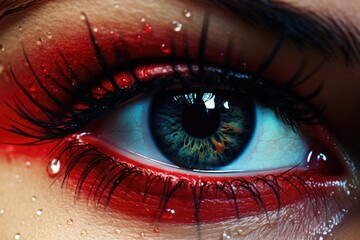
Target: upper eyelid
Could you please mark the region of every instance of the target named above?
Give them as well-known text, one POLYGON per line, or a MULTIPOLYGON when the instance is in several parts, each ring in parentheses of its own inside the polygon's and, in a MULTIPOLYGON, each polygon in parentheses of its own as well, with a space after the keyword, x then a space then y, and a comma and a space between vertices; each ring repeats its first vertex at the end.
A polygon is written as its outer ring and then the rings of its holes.
MULTIPOLYGON (((360 65, 360 38, 358 38, 358 29, 350 22, 346 22, 340 18, 331 16, 327 14, 298 8, 285 3, 276 3, 259 0, 248 1, 244 0, 233 1, 215 0, 210 0, 210 3, 221 8, 226 8, 236 14, 238 18, 251 24, 256 24, 276 33, 285 31, 288 37, 298 46, 318 50, 326 57, 331 57, 335 58, 341 56, 347 64, 354 65, 360 65)), ((5 17, 26 10, 39 3, 39 0, 16 0, 9 3, 7 0, 3 0, 0 4, 0 23, 5 17)))
POLYGON ((275 3, 271 1, 265 1, 259 0, 247 1, 243 0, 237 1, 211 0, 234 12, 241 20, 254 24, 258 24, 273 32, 280 32, 285 31, 290 39, 298 46, 318 50, 326 57, 343 57, 347 64, 356 65, 360 65, 360 44, 359 31, 352 22, 346 22, 340 18, 331 16, 321 12, 309 11, 305 9, 301 9, 286 3, 275 3))
POLYGON ((31 7, 33 6, 41 0, 17 0, 13 1, 3 0, 0 3, 0 22, 7 17, 16 13, 26 10, 31 7))

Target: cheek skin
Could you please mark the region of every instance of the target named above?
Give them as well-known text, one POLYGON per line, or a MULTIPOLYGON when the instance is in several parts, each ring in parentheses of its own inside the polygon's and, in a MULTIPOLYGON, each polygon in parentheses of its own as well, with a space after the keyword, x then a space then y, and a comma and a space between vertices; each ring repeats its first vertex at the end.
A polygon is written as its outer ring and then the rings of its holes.
MULTIPOLYGON (((197 227, 193 225, 177 224, 148 223, 139 221, 135 221, 128 217, 105 209, 96 209, 92 205, 88 205, 84 199, 77 199, 74 203, 74 195, 66 189, 61 190, 59 181, 54 183, 45 173, 43 166, 33 159, 27 158, 19 158, 9 163, 1 156, 0 167, 2 173, 0 177, 0 208, 6 210, 0 216, 0 236, 5 239, 12 239, 16 233, 20 233, 23 239, 52 239, 56 240, 69 239, 132 239, 161 237, 165 239, 175 238, 182 239, 193 239, 197 234, 197 227), (35 214, 39 209, 43 210, 41 215, 35 214), (27 166, 25 161, 31 161, 31 165, 27 166), (36 196, 36 201, 32 200, 32 196, 36 196)), ((223 232, 227 229, 232 230, 239 237, 248 237, 253 240, 260 233, 267 237, 272 237, 279 240, 279 233, 285 234, 291 239, 306 238, 311 236, 298 236, 290 229, 294 226, 288 223, 296 223, 293 216, 298 216, 301 221, 307 221, 309 215, 314 214, 306 211, 300 206, 292 206, 283 210, 279 216, 282 221, 276 222, 267 220, 265 216, 261 215, 256 218, 245 218, 240 221, 215 224, 207 224, 201 227, 203 239, 221 239, 223 232)), ((345 230, 335 229, 334 236, 339 233, 342 239, 357 239, 352 237, 351 233, 358 222, 348 221, 345 230), (347 235, 350 238, 342 238, 347 235)), ((310 225, 306 225, 300 234, 303 234, 310 225)), ((277 214, 269 212, 271 219, 277 214)))
POLYGON ((9 163, 1 156, 0 161, 1 176, 0 174, 0 209, 4 209, 4 213, 0 215, 0 235, 2 239, 13 239, 16 233, 21 233, 21 239, 80 239, 113 239, 118 238, 129 239, 138 238, 144 234, 149 238, 153 238, 159 236, 158 229, 162 230, 162 234, 181 237, 185 227, 189 237, 196 234, 194 227, 180 226, 162 227, 155 223, 151 224, 131 220, 119 214, 112 214, 112 212, 101 209, 96 209, 91 206, 87 206, 86 201, 78 200, 74 203, 74 196, 66 189, 61 190, 60 182, 56 182, 52 185, 53 181, 48 178, 42 164, 37 164, 35 159, 27 158, 19 158, 9 163), (41 209, 43 214, 37 216, 37 211, 41 209), (32 165, 26 166, 25 161, 30 161, 32 165), (35 201, 31 200, 33 196, 37 197, 35 201), (102 214, 99 218, 99 210, 102 214))

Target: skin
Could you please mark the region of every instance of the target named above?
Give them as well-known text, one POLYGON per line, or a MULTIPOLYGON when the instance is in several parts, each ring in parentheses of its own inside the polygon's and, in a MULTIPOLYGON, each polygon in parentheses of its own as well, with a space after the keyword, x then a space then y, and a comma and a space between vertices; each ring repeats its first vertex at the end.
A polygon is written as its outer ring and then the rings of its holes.
MULTIPOLYGON (((180 239, 197 237, 196 229, 193 225, 179 224, 151 223, 145 222, 107 210, 95 208, 92 203, 87 203, 84 197, 74 202, 73 191, 69 188, 61 189, 60 182, 48 177, 46 170, 46 160, 40 155, 30 156, 11 151, 11 146, 0 144, 0 205, 5 211, 0 217, 0 239, 12 239, 16 233, 20 233, 23 239, 133 239, 171 238, 180 239), (38 209, 43 209, 40 215, 35 214, 38 209), (32 196, 36 196, 36 200, 32 201, 32 196)), ((152 2, 124 0, 116 9, 113 1, 84 1, 56 0, 43 2, 33 9, 10 17, 1 23, 0 41, 5 47, 5 51, 0 52, 0 66, 12 65, 15 72, 23 72, 21 64, 17 64, 22 57, 22 46, 28 49, 31 56, 42 49, 36 44, 40 36, 44 38, 42 45, 45 49, 55 43, 60 45, 74 36, 74 32, 85 32, 84 25, 80 18, 80 12, 86 12, 94 26, 103 26, 107 29, 115 28, 120 18, 123 32, 138 32, 141 17, 149 18, 153 28, 162 29, 153 33, 160 36, 166 31, 168 23, 175 19, 183 19, 189 32, 193 32, 195 40, 199 38, 204 11, 201 4, 183 1, 169 1, 161 0, 152 2), (185 7, 191 9, 192 15, 191 21, 183 18, 182 11, 185 7), (52 33, 52 39, 46 37, 47 31, 52 33), (60 26, 71 26, 72 31, 60 26)), ((313 90, 326 76, 326 83, 320 95, 310 103, 319 108, 326 102, 327 107, 324 113, 332 131, 352 160, 360 159, 359 149, 354 140, 360 134, 358 126, 360 111, 360 103, 358 94, 360 87, 360 70, 359 65, 347 67, 343 60, 331 60, 323 67, 310 83, 303 84, 294 90, 298 93, 305 95, 313 90), (346 84, 338 79, 348 79, 346 84)), ((233 16, 214 9, 213 24, 209 31, 209 46, 217 46, 223 50, 227 42, 221 39, 234 25, 239 28, 234 37, 240 43, 234 51, 242 50, 243 54, 254 62, 254 66, 258 65, 263 57, 269 55, 268 41, 263 38, 272 35, 260 29, 254 29, 239 21, 233 16), (252 39, 243 38, 244 34, 248 34, 252 39), (242 44, 249 47, 245 50, 241 49, 242 44), (255 51, 258 57, 253 57, 255 51)), ((263 237, 272 238, 279 236, 292 239, 312 238, 306 231, 293 232, 287 227, 289 216, 296 216, 300 222, 305 222, 310 215, 307 211, 299 213, 294 206, 287 206, 281 211, 279 223, 269 223, 262 215, 255 225, 250 217, 237 222, 211 223, 202 228, 203 238, 220 239, 224 230, 229 228, 233 230, 238 226, 246 226, 243 231, 251 235, 255 232, 264 233, 263 237)), ((348 25, 359 26, 360 16, 357 11, 360 7, 360 2, 355 0, 343 5, 340 0, 324 1, 289 1, 283 1, 301 9, 334 14, 348 25)), ((267 74, 270 76, 284 68, 283 75, 275 80, 280 83, 286 81, 305 57, 310 60, 308 71, 322 61, 318 53, 310 51, 298 51, 288 41, 267 74)), ((355 239, 360 233, 360 213, 356 199, 349 212, 341 223, 333 229, 333 235, 325 237, 337 239, 355 239)), ((0 73, 0 84, 6 88, 9 84, 9 72, 4 68, 0 73)), ((360 197, 358 186, 351 197, 360 197)), ((36 151, 30 147, 28 151, 36 151)))

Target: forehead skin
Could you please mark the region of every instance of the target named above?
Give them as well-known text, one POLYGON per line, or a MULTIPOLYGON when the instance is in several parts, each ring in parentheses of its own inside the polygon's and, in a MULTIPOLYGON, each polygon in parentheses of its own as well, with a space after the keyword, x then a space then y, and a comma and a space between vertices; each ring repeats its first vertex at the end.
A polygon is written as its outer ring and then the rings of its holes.
MULTIPOLYGON (((15 213, 11 218, 18 223, 23 221, 27 224, 32 221, 37 222, 35 226, 43 232, 56 230, 56 228, 43 226, 50 223, 54 226, 59 223, 59 219, 68 219, 73 215, 77 219, 81 219, 79 224, 73 228, 67 234, 80 237, 80 233, 87 224, 87 219, 96 218, 96 214, 92 213, 83 214, 84 209, 77 205, 79 209, 72 215, 66 213, 71 210, 68 205, 73 199, 64 198, 63 203, 55 205, 53 196, 62 197, 55 194, 52 189, 48 190, 49 182, 42 180, 47 178, 44 173, 43 166, 32 166, 32 172, 22 172, 24 179, 28 178, 32 183, 32 191, 27 187, 13 188, 10 192, 7 187, 13 183, 13 177, 16 172, 13 167, 6 164, 0 159, 0 168, 3 172, 0 177, 0 192, 10 193, 14 199, 6 208, 9 212, 12 208, 28 209, 22 205, 30 203, 20 200, 28 199, 34 191, 38 191, 37 195, 41 197, 39 208, 45 206, 52 209, 53 215, 47 215, 44 211, 44 223, 35 218, 24 220, 24 214, 28 214, 28 211, 15 213)), ((24 31, 24 35, 19 35, 18 27, 22 25, 25 29, 26 24, 35 26, 41 24, 50 28, 58 26, 75 12, 74 10, 90 12, 103 12, 102 4, 97 4, 98 9, 91 11, 91 4, 83 4, 87 1, 54 1, 48 0, 49 4, 44 4, 44 8, 33 8, 34 15, 28 11, 8 18, 0 24, 0 42, 6 46, 6 51, 0 54, 0 64, 6 65, 19 55, 21 46, 9 43, 21 42, 30 37, 34 32, 24 31), (41 23, 39 13, 43 14, 47 21, 41 23), (29 16, 30 22, 25 22, 26 18, 22 18, 23 14, 29 16), (50 10, 59 5, 58 11, 50 10)), ((348 126, 356 126, 360 121, 360 105, 359 101, 360 83, 359 65, 346 70, 349 78, 358 80, 341 85, 334 81, 327 85, 328 95, 323 95, 323 99, 329 99, 331 108, 326 114, 334 127, 339 139, 348 146, 349 151, 354 153, 354 157, 358 158, 359 151, 357 147, 360 141, 356 141, 359 131, 358 129, 352 129, 348 126)), ((342 20, 348 27, 360 26, 360 1, 356 0, 349 1, 337 0, 284 0, 279 2, 287 3, 298 8, 326 14, 342 20)), ((355 213, 347 222, 343 222, 334 234, 340 239, 355 239, 360 233, 360 213, 355 213)), ((136 16, 141 10, 141 4, 153 5, 154 9, 163 8, 168 5, 181 5, 180 1, 167 1, 162 0, 149 3, 142 1, 135 2, 129 1, 126 10, 131 9, 131 14, 136 16)), ((333 63, 325 69, 330 69, 334 74, 343 75, 345 63, 333 63)), ((178 16, 178 8, 166 8, 168 16, 178 16)), ((104 220, 99 234, 106 235, 109 223, 104 220)), ((157 16, 154 10, 151 17, 160 18, 165 16, 157 16)), ((5 231, 0 226, 0 238, 5 231)), ((66 220, 63 220, 61 224, 66 226, 66 220)), ((0 222, 2 226, 3 221, 0 215, 0 222)), ((7 223, 10 229, 12 222, 7 223)), ((133 22, 129 17, 126 21, 133 22)), ((109 1, 115 4, 117 1, 109 1)), ((40 32, 39 28, 34 30, 40 32)), ((16 167, 21 169, 20 165, 16 167)))

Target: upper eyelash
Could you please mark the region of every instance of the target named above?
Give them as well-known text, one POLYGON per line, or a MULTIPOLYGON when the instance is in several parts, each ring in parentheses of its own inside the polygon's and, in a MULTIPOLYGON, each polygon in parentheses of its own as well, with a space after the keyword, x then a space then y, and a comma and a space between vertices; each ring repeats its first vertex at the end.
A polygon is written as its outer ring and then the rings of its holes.
MULTIPOLYGON (((101 78, 90 80, 90 86, 85 84, 80 80, 67 61, 65 56, 59 51, 61 58, 67 67, 67 71, 71 74, 71 79, 64 74, 59 67, 58 71, 63 78, 63 82, 67 83, 68 87, 48 75, 49 80, 78 102, 92 107, 81 110, 72 105, 63 103, 49 92, 36 74, 25 50, 23 50, 24 57, 37 83, 51 102, 64 111, 61 114, 45 107, 33 97, 17 78, 10 68, 13 78, 24 94, 47 116, 48 120, 42 120, 32 114, 30 110, 16 97, 14 101, 14 106, 8 103, 6 104, 21 117, 31 125, 23 125, 19 123, 11 126, 7 131, 34 139, 31 143, 38 143, 60 139, 83 130, 87 124, 98 117, 109 112, 120 104, 142 91, 146 91, 155 87, 149 87, 149 83, 141 83, 134 72, 135 63, 123 57, 127 55, 126 51, 115 44, 114 49, 119 59, 123 59, 123 68, 130 72, 137 85, 129 89, 121 89, 114 79, 115 72, 108 66, 93 34, 90 23, 84 13, 92 45, 105 77, 109 80, 116 92, 110 92, 101 85, 101 78), (91 95, 91 86, 98 86, 109 94, 99 99, 91 95), (30 135, 29 130, 35 132, 30 135)), ((307 76, 300 78, 306 63, 302 64, 292 78, 282 85, 275 85, 261 79, 261 75, 268 69, 279 51, 286 35, 285 33, 281 33, 269 57, 264 60, 251 79, 242 79, 242 81, 228 81, 233 89, 237 91, 248 91, 263 104, 273 108, 276 114, 287 124, 295 130, 301 124, 311 124, 320 122, 324 107, 317 110, 306 104, 309 100, 315 97, 320 93, 322 86, 317 87, 312 93, 301 97, 293 93, 291 89, 310 79, 322 66, 325 60, 313 69, 307 76)), ((207 76, 203 49, 206 45, 209 16, 205 15, 203 30, 199 46, 199 74, 195 76, 191 63, 186 59, 189 54, 185 49, 185 61, 188 66, 192 79, 180 78, 174 67, 179 61, 174 58, 169 60, 173 63, 173 76, 164 78, 157 82, 157 88, 161 89, 179 80, 185 87, 189 87, 189 82, 194 82, 195 77, 200 80, 203 86, 209 86, 215 76, 207 76)), ((232 42, 229 41, 224 64, 230 64, 232 53, 232 42)), ((226 80, 234 77, 230 68, 225 65, 224 73, 219 76, 226 80)), ((176 47, 171 44, 172 49, 176 47)), ((90 69, 85 69, 90 73, 90 69)), ((155 81, 152 81, 153 86, 155 81)))

